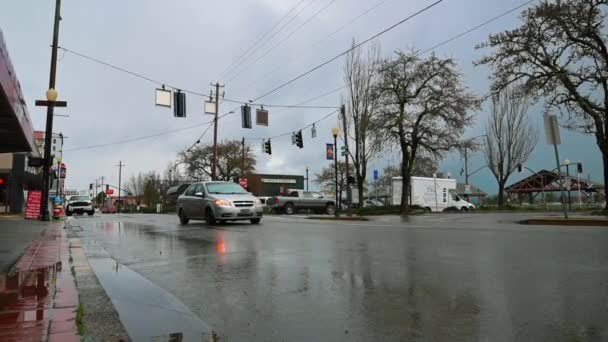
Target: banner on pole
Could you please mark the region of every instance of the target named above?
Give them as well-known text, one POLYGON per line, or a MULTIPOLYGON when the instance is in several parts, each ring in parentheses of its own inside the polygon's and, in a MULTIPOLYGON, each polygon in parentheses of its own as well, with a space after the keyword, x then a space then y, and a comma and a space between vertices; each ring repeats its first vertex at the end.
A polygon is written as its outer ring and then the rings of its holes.
POLYGON ((332 144, 326 144, 326 159, 329 160, 334 160, 334 145, 332 144))

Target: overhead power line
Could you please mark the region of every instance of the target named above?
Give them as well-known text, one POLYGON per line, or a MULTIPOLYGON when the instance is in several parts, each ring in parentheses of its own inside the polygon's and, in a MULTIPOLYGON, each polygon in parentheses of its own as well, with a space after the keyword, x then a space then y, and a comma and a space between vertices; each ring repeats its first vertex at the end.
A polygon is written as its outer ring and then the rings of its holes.
POLYGON ((337 33, 343 29, 347 26, 350 25, 358 20, 385 3, 390 0, 382 0, 377 3, 360 14, 354 18, 342 25, 340 27, 329 34, 324 36, 324 37, 312 45, 313 48, 322 42, 330 38, 337 33))
MULTIPOLYGON (((270 41, 287 27, 292 22, 305 10, 313 3, 318 0, 310 0, 310 2, 303 7, 288 21, 280 28, 269 37, 267 38, 265 42, 258 46, 258 48, 262 47, 270 41)), ((242 65, 248 58, 252 56, 252 54, 246 54, 244 58, 227 72, 224 75, 225 77, 242 65)))
POLYGON ((254 48, 269 34, 286 18, 298 7, 306 0, 300 0, 296 5, 292 7, 282 16, 280 20, 275 23, 271 28, 262 35, 240 55, 234 60, 230 64, 230 65, 223 70, 218 78, 222 78, 232 67, 236 63, 240 61, 242 57, 247 56, 248 53, 254 48))
POLYGON ((359 43, 339 54, 320 64, 288 81, 257 97, 252 101, 256 101, 269 95, 283 88, 292 83, 334 61, 359 47, 378 37, 402 24, 432 8, 445 0, 438 0, 409 16, 394 24, 378 33, 359 43))
POLYGON ((501 18, 518 10, 537 0, 531 0, 521 4, 502 13, 472 28, 454 36, 434 46, 420 52, 415 55, 418 56, 429 52, 439 47, 449 43, 474 31, 485 26, 490 23, 501 18))
POLYGON ((333 4, 337 0, 330 0, 326 5, 321 8, 300 25, 281 40, 266 51, 266 52, 259 56, 252 62, 247 66, 231 76, 227 81, 228 82, 236 77, 246 70, 250 68, 260 60, 269 54, 286 41, 294 34, 324 11, 333 4))

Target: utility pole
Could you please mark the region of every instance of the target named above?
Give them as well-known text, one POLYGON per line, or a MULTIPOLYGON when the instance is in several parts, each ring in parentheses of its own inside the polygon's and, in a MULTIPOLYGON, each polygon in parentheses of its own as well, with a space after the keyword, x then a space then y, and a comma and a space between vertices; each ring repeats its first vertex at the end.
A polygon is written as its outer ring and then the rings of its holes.
POLYGON ((95 202, 98 207, 99 204, 97 199, 98 191, 98 179, 95 179, 95 191, 93 195, 93 197, 95 200, 95 202))
MULTIPOLYGON (((44 160, 43 167, 42 190, 42 197, 40 209, 40 219, 43 221, 49 221, 48 201, 50 184, 50 170, 52 162, 51 157, 51 148, 53 124, 54 106, 52 103, 48 103, 47 110, 45 137, 44 160)), ((54 102, 56 99, 56 93, 55 88, 56 80, 57 58, 59 31, 59 26, 61 18, 60 14, 61 0, 56 0, 53 35, 51 61, 49 83, 49 89, 47 92, 47 100, 54 102), (55 95, 55 99, 51 99, 49 95, 52 89, 55 95)))
POLYGON ((213 156, 212 165, 212 177, 211 177, 213 181, 217 180, 217 176, 216 172, 217 166, 217 145, 218 125, 219 103, 219 89, 223 86, 216 82, 215 87, 215 105, 214 128, 213 156))
POLYGON ((120 213, 121 205, 121 175, 122 167, 124 167, 126 165, 121 162, 123 161, 119 161, 119 164, 115 166, 119 167, 119 174, 118 193, 118 202, 117 200, 118 206, 118 213, 120 213))
MULTIPOLYGON (((101 191, 99 191, 105 194, 104 185, 104 176, 101 176, 101 191)), ((105 196, 102 195, 101 198, 102 202, 101 204, 105 206, 104 200, 105 196)))
POLYGON ((465 144, 464 149, 464 158, 465 186, 465 199, 468 203, 469 200, 469 196, 466 193, 469 183, 468 164, 468 158, 467 147, 465 144))
POLYGON ((350 175, 349 164, 349 155, 348 132, 348 124, 346 118, 345 105, 340 105, 340 115, 342 120, 344 133, 344 142, 346 149, 345 157, 346 177, 346 184, 347 200, 349 207, 352 202, 352 193, 351 186, 349 182, 350 175))
POLYGON ((242 148, 241 165, 241 178, 244 178, 245 176, 245 139, 243 136, 241 143, 242 148))

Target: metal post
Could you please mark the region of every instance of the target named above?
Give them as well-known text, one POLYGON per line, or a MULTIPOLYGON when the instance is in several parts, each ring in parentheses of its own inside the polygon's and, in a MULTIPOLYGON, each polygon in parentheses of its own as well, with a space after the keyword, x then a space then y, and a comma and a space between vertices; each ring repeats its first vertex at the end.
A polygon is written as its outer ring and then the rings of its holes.
POLYGON ((469 197, 467 193, 466 192, 468 188, 469 184, 468 164, 468 156, 467 151, 467 147, 465 144, 464 149, 464 156, 465 164, 464 162, 465 174, 465 199, 468 203, 469 199, 469 197))
MULTIPOLYGON (((50 221, 48 206, 50 182, 50 169, 52 164, 51 159, 51 147, 53 124, 54 106, 50 103, 47 107, 47 111, 45 135, 44 159, 42 185, 42 196, 40 210, 40 219, 43 221, 50 221)), ((56 0, 53 35, 53 36, 49 83, 49 89, 54 89, 56 81, 57 57, 57 53, 59 33, 60 14, 61 0, 56 0)))
POLYGON ((60 197, 60 185, 61 169, 60 165, 61 163, 59 160, 57 166, 58 166, 57 171, 57 178, 56 195, 58 197, 60 197))
POLYGON ((579 205, 579 209, 582 208, 581 192, 580 185, 580 174, 577 169, 577 179, 578 189, 579 205))
POLYGON ((309 191, 309 170, 307 166, 306 171, 306 190, 309 191))
POLYGON ((118 193, 118 202, 117 209, 118 213, 120 213, 121 205, 121 175, 122 167, 126 165, 122 164, 122 161, 119 161, 119 165, 117 165, 119 168, 119 174, 118 193))
POLYGON ((436 206, 436 211, 438 211, 438 206, 437 189, 437 175, 435 174, 433 175, 434 181, 434 190, 436 206))
POLYGON ((566 173, 568 185, 567 184, 568 198, 568 211, 571 211, 571 181, 569 175, 569 164, 566 164, 566 173))
POLYGON ((212 165, 212 175, 211 177, 213 181, 217 180, 217 176, 216 172, 217 166, 217 153, 218 155, 217 146, 218 123, 219 105, 219 91, 220 85, 218 81, 215 85, 216 90, 215 91, 215 104, 214 127, 213 156, 212 165))
POLYGON ((243 136, 241 143, 242 147, 241 166, 241 178, 244 178, 245 174, 245 139, 243 136))
POLYGON ((335 185, 335 216, 338 216, 338 209, 340 206, 338 194, 339 190, 338 181, 338 168, 337 147, 337 135, 335 135, 334 138, 334 157, 335 185))
MULTIPOLYGON (((568 219, 568 215, 567 208, 564 202, 564 190, 563 188, 564 184, 563 179, 561 176, 561 166, 559 160, 559 155, 558 151, 557 144, 554 143, 554 151, 556 160, 558 175, 559 175, 560 185, 561 199, 564 216, 565 219, 568 219)), ((555 137, 556 133, 554 128, 552 124, 551 127, 551 132, 553 137, 555 137)))

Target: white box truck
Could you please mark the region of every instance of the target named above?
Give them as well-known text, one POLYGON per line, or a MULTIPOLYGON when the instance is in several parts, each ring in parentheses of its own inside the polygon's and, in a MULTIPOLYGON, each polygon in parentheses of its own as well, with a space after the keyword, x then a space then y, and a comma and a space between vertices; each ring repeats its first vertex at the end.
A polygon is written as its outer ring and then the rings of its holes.
MULTIPOLYGON (((474 205, 459 197, 456 191, 456 179, 411 177, 411 204, 420 206, 427 211, 442 211, 450 207, 454 208, 461 211, 467 211, 475 209, 474 205)), ((392 200, 393 205, 400 205, 402 192, 402 177, 392 177, 392 200)))

